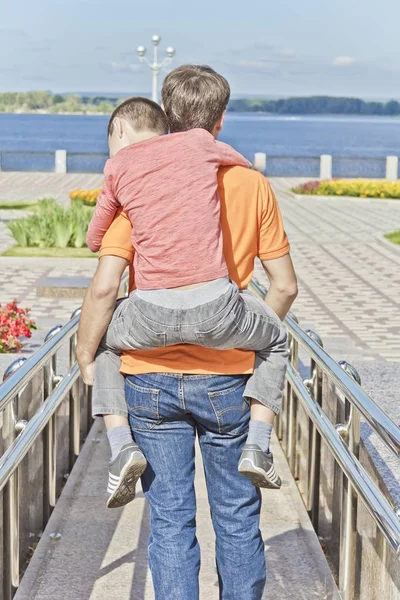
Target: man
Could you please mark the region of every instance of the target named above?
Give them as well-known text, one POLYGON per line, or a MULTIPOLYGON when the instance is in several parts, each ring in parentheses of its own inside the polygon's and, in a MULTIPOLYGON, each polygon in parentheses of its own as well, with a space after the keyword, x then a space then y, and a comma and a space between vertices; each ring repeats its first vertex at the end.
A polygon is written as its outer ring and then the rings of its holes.
MULTIPOLYGON (((198 579, 200 556, 195 529, 194 452, 196 433, 201 447, 216 540, 216 554, 221 600, 261 600, 265 583, 264 549, 259 527, 261 500, 259 491, 236 470, 246 438, 250 411, 242 397, 247 377, 254 367, 254 353, 239 350, 219 351, 198 346, 183 345, 144 352, 125 353, 122 357, 122 372, 126 377, 126 396, 130 422, 135 438, 147 459, 148 467, 142 478, 143 488, 151 508, 151 533, 149 547, 149 561, 157 600, 197 600, 199 596, 198 579)), ((283 319, 297 294, 296 280, 289 253, 289 246, 275 198, 265 178, 258 173, 238 167, 220 169, 219 190, 225 256, 231 277, 243 290, 251 280, 256 256, 261 259, 271 283, 266 301, 283 319)), ((98 268, 87 293, 82 311, 78 340, 78 357, 85 382, 93 383, 95 353, 113 313, 122 275, 126 267, 130 265, 130 290, 135 286, 132 265, 131 226, 124 214, 118 214, 103 241, 98 268)), ((202 127, 217 137, 222 128, 229 95, 229 87, 225 79, 209 68, 188 65, 174 70, 165 80, 161 95, 172 133, 202 127)), ((106 403, 110 394, 120 394, 122 375, 108 371, 107 365, 96 363, 96 395, 106 403)))

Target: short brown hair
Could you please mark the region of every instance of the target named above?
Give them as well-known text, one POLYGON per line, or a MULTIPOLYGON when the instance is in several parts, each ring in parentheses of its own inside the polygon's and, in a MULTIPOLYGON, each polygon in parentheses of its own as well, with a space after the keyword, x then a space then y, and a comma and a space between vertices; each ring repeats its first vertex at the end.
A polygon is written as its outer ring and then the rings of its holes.
POLYGON ((161 135, 168 133, 168 123, 166 115, 160 106, 155 102, 146 98, 140 97, 134 97, 126 100, 116 107, 110 118, 108 126, 108 137, 113 133, 114 125, 114 121, 116 117, 130 121, 137 132, 146 130, 155 132, 161 135))
POLYGON ((162 99, 163 107, 167 116, 171 132, 185 131, 196 128, 201 128, 211 132, 227 107, 230 97, 230 88, 226 79, 217 73, 209 66, 189 65, 183 65, 170 72, 165 79, 162 89, 162 99))

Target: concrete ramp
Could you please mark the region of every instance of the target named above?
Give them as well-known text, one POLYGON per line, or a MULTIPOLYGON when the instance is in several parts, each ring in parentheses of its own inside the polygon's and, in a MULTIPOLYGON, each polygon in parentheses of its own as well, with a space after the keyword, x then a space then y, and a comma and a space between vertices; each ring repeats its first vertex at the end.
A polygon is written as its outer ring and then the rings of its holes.
MULTIPOLYGON (((147 566, 148 510, 143 493, 139 492, 135 501, 123 509, 109 510, 105 508, 108 450, 105 432, 102 428, 102 423, 99 419, 93 427, 25 574, 14 600, 154 600, 150 573, 147 566)), ((265 491, 263 499, 262 527, 267 558, 268 582, 263 600, 339 600, 339 596, 325 559, 279 445, 275 438, 273 447, 277 468, 284 481, 281 491, 265 491)), ((201 587, 201 600, 218 600, 218 591, 214 552, 214 535, 209 514, 203 469, 198 455, 196 486, 198 501, 198 536, 202 552, 201 587)))

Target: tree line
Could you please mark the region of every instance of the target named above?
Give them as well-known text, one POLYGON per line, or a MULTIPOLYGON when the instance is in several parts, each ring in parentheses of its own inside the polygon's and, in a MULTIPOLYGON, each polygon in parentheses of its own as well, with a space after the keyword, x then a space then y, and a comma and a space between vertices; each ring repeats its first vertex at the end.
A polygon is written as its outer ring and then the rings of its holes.
POLYGON ((111 98, 100 96, 90 97, 73 94, 62 95, 40 90, 39 91, 19 92, 12 92, 0 93, 0 112, 29 112, 70 113, 101 113, 108 114, 112 112, 119 100, 118 98, 111 98))
MULTIPOLYGON (((297 97, 273 100, 251 98, 231 100, 228 110, 232 112, 258 112, 278 114, 304 115, 323 114, 374 115, 382 115, 391 116, 400 115, 400 102, 393 100, 386 102, 366 101, 356 98, 319 96, 297 97)), ((93 113, 110 114, 113 110, 124 98, 100 96, 82 96, 74 94, 62 95, 40 90, 38 91, 0 93, 0 112, 38 112, 61 113, 93 113)))
POLYGON ((293 114, 297 115, 316 114, 338 114, 361 115, 382 115, 391 116, 400 115, 400 102, 393 100, 386 102, 366 101, 356 98, 319 96, 314 96, 310 97, 295 97, 284 99, 271 100, 255 99, 232 99, 229 105, 229 110, 233 112, 260 112, 280 114, 293 114))

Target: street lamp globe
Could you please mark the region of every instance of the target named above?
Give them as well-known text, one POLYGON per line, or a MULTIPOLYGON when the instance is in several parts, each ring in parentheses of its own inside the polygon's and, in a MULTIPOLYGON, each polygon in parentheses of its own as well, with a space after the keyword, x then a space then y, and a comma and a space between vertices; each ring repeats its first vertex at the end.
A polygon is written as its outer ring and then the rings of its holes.
POLYGON ((143 46, 138 46, 137 49, 137 53, 139 57, 139 58, 143 58, 145 56, 146 52, 146 48, 143 46))
POLYGON ((152 36, 152 41, 154 46, 158 46, 161 40, 161 37, 157 35, 153 35, 155 36, 152 36))
POLYGON ((175 53, 175 48, 170 46, 166 49, 166 53, 168 57, 168 58, 172 59, 174 57, 175 53))

